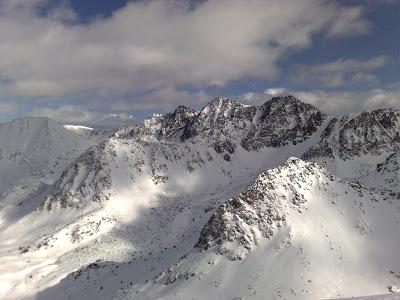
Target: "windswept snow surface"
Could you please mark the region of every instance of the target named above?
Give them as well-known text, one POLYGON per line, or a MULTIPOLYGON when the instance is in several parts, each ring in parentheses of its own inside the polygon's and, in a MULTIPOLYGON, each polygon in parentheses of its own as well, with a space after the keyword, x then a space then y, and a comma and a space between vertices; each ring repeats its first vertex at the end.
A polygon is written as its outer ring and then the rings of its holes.
POLYGON ((277 97, 258 107, 244 105, 226 98, 217 98, 198 111, 182 106, 170 114, 154 115, 132 128, 122 128, 106 139, 97 137, 78 127, 68 128, 48 119, 24 119, 0 126, 0 169, 3 194, 0 200, 0 299, 326 299, 388 293, 390 287, 400 286, 400 260, 396 249, 400 248, 400 203, 398 191, 397 133, 399 112, 388 110, 334 119, 292 97, 277 97))

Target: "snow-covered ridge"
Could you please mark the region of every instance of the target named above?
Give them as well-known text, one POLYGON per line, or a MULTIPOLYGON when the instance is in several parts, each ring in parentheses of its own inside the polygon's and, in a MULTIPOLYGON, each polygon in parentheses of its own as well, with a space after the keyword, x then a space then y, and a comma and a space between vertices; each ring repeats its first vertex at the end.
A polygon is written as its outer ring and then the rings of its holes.
POLYGON ((63 128, 63 126, 57 122, 48 118, 33 117, 29 118, 20 119, 0 125, 0 159, 7 163, 15 163, 31 161, 38 164, 48 160, 48 157, 61 156, 73 151, 83 140, 75 134, 63 128))
POLYGON ((224 254, 230 259, 244 259, 260 241, 261 238, 271 238, 277 230, 290 224, 290 212, 301 212, 307 209, 307 202, 314 201, 324 201, 314 197, 330 190, 335 193, 332 183, 342 186, 346 193, 357 192, 359 197, 369 194, 378 197, 383 195, 387 197, 400 198, 400 194, 385 192, 380 193, 373 189, 369 190, 359 185, 343 181, 330 173, 323 167, 311 162, 305 162, 296 158, 289 158, 287 162, 279 167, 260 174, 255 181, 249 188, 221 206, 203 229, 196 247, 203 249, 207 249, 217 246, 219 253, 224 254))
MULTIPOLYGON (((198 111, 182 106, 168 114, 154 115, 133 127, 124 127, 110 133, 73 126, 72 131, 51 120, 41 120, 44 126, 20 125, 22 132, 35 127, 34 132, 51 132, 37 135, 39 142, 50 141, 46 155, 41 156, 43 148, 29 160, 17 158, 11 167, 37 165, 35 173, 25 172, 28 176, 3 195, 0 204, 0 258, 7 257, 0 265, 1 298, 10 293, 17 297, 46 299, 83 298, 185 299, 195 297, 202 299, 264 299, 266 294, 272 299, 317 299, 360 294, 358 288, 367 286, 373 293, 384 293, 389 285, 399 285, 400 266, 396 254, 379 246, 384 243, 390 249, 398 249, 399 191, 398 110, 380 110, 336 119, 293 97, 276 97, 259 106, 244 105, 227 98, 216 98, 198 111), (57 156, 70 148, 68 137, 77 142, 77 148, 62 159, 57 156), (52 150, 57 155, 54 164, 52 150), (379 262, 379 266, 366 262, 379 262)), ((36 145, 27 132, 26 138, 14 148, 28 157, 36 145)), ((11 134, 3 136, 14 142, 19 133, 15 126, 7 125, 11 134)), ((0 171, 8 175, 7 163, 3 162, 0 171)), ((0 138, 0 147, 12 148, 0 138)))
POLYGON ((305 159, 309 159, 321 157, 339 158, 344 160, 367 154, 378 155, 387 152, 396 150, 400 145, 400 111, 389 109, 381 109, 370 112, 365 112, 354 115, 348 115, 338 119, 333 119, 323 134, 320 143, 309 150, 304 156, 305 159))
POLYGON ((239 296, 248 299, 265 299, 266 295, 272 299, 334 299, 341 296, 370 295, 393 291, 400 281, 398 255, 387 249, 400 245, 397 230, 400 211, 400 194, 369 188, 343 180, 331 174, 322 166, 291 157, 284 165, 261 173, 250 187, 218 208, 202 230, 195 249, 169 268, 156 276, 143 288, 135 287, 120 293, 121 298, 133 299, 136 295, 143 299, 160 297, 164 299, 185 298, 195 295, 204 299, 232 299, 239 296))
MULTIPOLYGON (((302 102, 291 96, 274 98, 259 106, 246 106, 227 98, 216 98, 198 112, 184 106, 179 106, 173 113, 162 115, 154 115, 132 128, 126 127, 120 129, 102 145, 98 145, 95 152, 100 154, 88 159, 95 153, 91 150, 82 157, 77 164, 82 166, 83 170, 91 169, 89 164, 108 165, 107 156, 112 160, 120 157, 118 149, 127 148, 125 160, 136 162, 128 165, 128 173, 133 182, 142 176, 142 170, 150 170, 150 176, 155 183, 164 183, 174 176, 171 170, 175 170, 178 165, 184 165, 178 169, 188 174, 210 163, 218 156, 229 163, 238 155, 237 151, 249 153, 263 149, 289 147, 304 148, 303 144, 319 130, 324 129, 320 137, 314 137, 316 142, 304 150, 303 158, 307 159, 328 160, 337 157, 351 157, 368 154, 372 155, 379 154, 388 149, 378 143, 379 140, 391 145, 396 142, 397 118, 398 112, 390 110, 380 110, 369 113, 346 116, 339 120, 329 117, 311 105, 302 102), (100 157, 105 157, 104 161, 98 161, 100 157), (138 162, 142 167, 138 168, 138 162)), ((80 193, 81 197, 75 197, 76 190, 71 191, 68 185, 59 185, 54 191, 54 195, 63 195, 63 200, 52 197, 55 201, 66 203, 66 195, 71 198, 67 204, 88 202, 87 198, 96 201, 104 198, 104 192, 97 188, 95 193, 89 189, 93 186, 97 186, 98 182, 111 182, 112 178, 87 176, 86 171, 66 170, 70 179, 78 173, 81 186, 88 190, 80 193)), ((105 174, 112 174, 109 169, 105 174)), ((354 176, 354 181, 359 180, 354 176)))
POLYGON ((43 206, 50 210, 56 206, 64 208, 69 207, 79 207, 82 203, 84 199, 90 198, 92 201, 99 202, 109 198, 107 194, 109 188, 111 187, 110 177, 103 151, 105 144, 103 143, 99 145, 92 147, 76 160, 62 173, 60 178, 55 184, 51 196, 49 196, 43 204, 43 206))
POLYGON ((6 123, 0 125, 0 194, 9 187, 16 184, 25 178, 31 183, 28 178, 33 177, 34 181, 49 182, 56 180, 63 170, 72 160, 76 158, 89 147, 96 143, 94 140, 86 138, 64 128, 61 124, 49 118, 33 117, 19 119, 6 123))
POLYGON ((307 200, 307 194, 315 189, 327 184, 334 180, 334 176, 330 174, 323 168, 313 163, 307 163, 295 158, 289 158, 285 164, 275 169, 272 169, 260 174, 255 181, 249 188, 220 207, 203 229, 196 247, 204 249, 208 249, 218 244, 218 253, 225 254, 231 259, 244 259, 258 243, 261 238, 271 238, 279 228, 285 225, 288 213, 291 209, 302 210, 307 200))
POLYGON ((213 140, 229 139, 233 143, 241 144, 249 151, 265 147, 280 147, 291 143, 295 144, 302 142, 315 132, 327 117, 326 115, 311 105, 302 102, 291 96, 286 97, 276 97, 259 106, 244 105, 228 98, 219 97, 210 102, 199 111, 195 111, 181 105, 171 114, 152 116, 139 124, 129 132, 119 133, 119 136, 174 141, 206 138, 213 140))
POLYGON ((126 165, 131 184, 146 176, 150 177, 155 184, 165 183, 169 180, 172 185, 177 174, 185 173, 189 176, 197 170, 206 170, 208 165, 215 165, 217 172, 228 178, 241 175, 236 165, 242 164, 237 157, 247 156, 251 159, 253 151, 265 148, 279 148, 287 146, 295 147, 308 139, 319 130, 327 116, 311 106, 290 96, 275 98, 258 107, 254 106, 246 106, 227 98, 216 98, 198 112, 181 105, 171 114, 153 116, 131 128, 127 127, 119 129, 111 138, 96 146, 96 150, 91 149, 80 158, 63 174, 63 178, 79 182, 80 192, 69 185, 57 184, 54 190, 54 196, 46 200, 47 204, 54 202, 63 203, 61 207, 75 206, 79 203, 87 203, 106 198, 102 190, 93 187, 104 181, 111 182, 109 162, 123 159, 130 162, 126 165), (98 168, 106 175, 96 176, 100 172, 87 173, 94 165, 103 166, 98 168), (226 167, 217 162, 221 160, 227 162, 226 167), (281 140, 277 142, 281 135, 281 140))

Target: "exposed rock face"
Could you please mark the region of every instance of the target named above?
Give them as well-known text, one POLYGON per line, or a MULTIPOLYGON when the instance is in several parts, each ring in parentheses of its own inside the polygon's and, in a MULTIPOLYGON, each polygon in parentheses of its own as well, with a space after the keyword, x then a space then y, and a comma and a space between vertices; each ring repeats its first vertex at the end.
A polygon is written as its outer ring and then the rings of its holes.
POLYGON ((234 136, 236 130, 236 133, 240 133, 249 127, 256 112, 256 107, 250 106, 246 106, 235 101, 225 98, 216 98, 202 109, 189 125, 185 129, 181 139, 185 140, 199 136, 218 137, 222 135, 234 136))
MULTIPOLYGON (((313 207, 335 206, 342 201, 356 204, 358 217, 355 226, 361 236, 370 232, 368 223, 365 216, 365 206, 369 203, 379 202, 378 199, 389 200, 400 199, 400 194, 389 190, 380 190, 373 188, 367 188, 360 185, 345 181, 331 174, 320 165, 294 158, 290 158, 287 163, 279 167, 260 174, 252 185, 245 191, 237 195, 217 209, 203 229, 195 247, 203 250, 216 249, 219 254, 224 255, 231 260, 243 260, 254 250, 262 239, 271 239, 279 229, 290 231, 297 226, 299 217, 295 217, 297 221, 293 221, 293 216, 307 214, 308 209, 313 207)), ((393 155, 388 160, 394 160, 393 155)), ((386 167, 382 165, 381 170, 386 167)))
POLYGON ((153 140, 157 140, 160 135, 160 131, 162 131, 163 126, 170 115, 153 114, 152 116, 139 123, 132 128, 124 128, 116 132, 114 136, 121 139, 132 139, 149 141, 153 140))
POLYGON ((395 172, 400 170, 400 153, 396 152, 392 154, 384 161, 386 162, 383 163, 378 165, 377 167, 377 171, 380 172, 395 172))
POLYGON ((400 191, 400 152, 398 151, 390 155, 386 159, 383 163, 377 165, 377 173, 376 175, 378 179, 375 182, 381 181, 381 185, 387 189, 390 189, 396 191, 400 191))
POLYGON ((108 199, 108 190, 111 185, 110 171, 107 167, 107 161, 105 157, 105 142, 89 149, 80 157, 76 160, 62 173, 61 177, 55 184, 52 195, 43 203, 43 206, 50 210, 55 207, 59 207, 63 208, 70 207, 79 207, 85 200, 89 199, 96 202, 100 202, 108 199))
POLYGON ((175 111, 172 115, 167 117, 165 123, 161 129, 159 134, 163 137, 173 137, 175 133, 180 132, 186 128, 192 119, 196 114, 196 111, 192 110, 192 109, 185 106, 178 106, 175 111))
POLYGON ((327 116, 314 107, 308 104, 302 102, 292 96, 286 97, 276 97, 265 103, 258 108, 256 119, 254 125, 249 133, 242 143, 243 147, 248 150, 256 150, 262 147, 281 147, 291 143, 296 144, 302 142, 312 135, 320 127, 327 116))
POLYGON ((220 141, 215 143, 214 146, 214 150, 218 153, 220 154, 225 152, 225 151, 229 153, 229 154, 233 154, 237 146, 237 145, 228 140, 224 140, 226 141, 220 141))
POLYGON ((365 154, 378 155, 384 152, 393 151, 399 146, 400 140, 399 129, 400 131, 400 112, 389 109, 382 110, 383 109, 370 112, 365 112, 355 115, 351 115, 345 116, 339 119, 333 119, 322 135, 319 144, 311 149, 304 155, 303 159, 311 159, 321 157, 337 157, 346 160, 365 154))
POLYGON ((334 153, 333 146, 332 146, 330 137, 333 135, 338 121, 336 118, 332 118, 334 119, 331 119, 327 127, 326 127, 321 135, 321 139, 318 145, 312 147, 304 154, 302 158, 307 160, 320 157, 335 159, 334 153))
POLYGON ((144 137, 149 136, 164 140, 174 140, 179 139, 183 142, 189 140, 199 138, 207 138, 218 143, 235 143, 242 146, 248 151, 257 150, 263 147, 281 147, 291 143, 296 144, 304 141, 317 131, 327 116, 311 105, 302 102, 292 96, 286 97, 276 97, 259 106, 244 105, 227 98, 216 98, 199 111, 197 112, 180 105, 173 114, 152 117, 139 124, 125 136, 132 137, 144 137))
POLYGON ((301 209, 307 200, 304 194, 313 189, 316 185, 325 184, 333 180, 333 176, 328 173, 321 167, 313 163, 307 163, 295 158, 290 158, 286 164, 276 169, 269 170, 259 175, 254 184, 245 191, 221 206, 202 230, 201 235, 195 247, 206 249, 217 246, 219 253, 226 255, 232 260, 245 258, 258 243, 261 237, 268 238, 272 237, 277 229, 285 225, 286 218, 291 209, 301 209))
POLYGON ((190 173, 213 159, 213 155, 219 155, 225 162, 231 162, 238 147, 242 147, 248 151, 259 150, 264 147, 281 147, 291 143, 295 144, 303 142, 313 134, 327 117, 312 106, 302 102, 291 96, 274 98, 259 107, 244 105, 227 98, 216 98, 199 111, 195 111, 185 106, 179 106, 172 114, 154 115, 138 124, 133 128, 121 128, 110 138, 103 143, 89 150, 72 164, 64 173, 56 185, 53 196, 46 200, 46 204, 49 209, 57 203, 62 207, 79 206, 83 199, 94 201, 99 201, 107 198, 106 192, 102 191, 108 189, 111 181, 111 177, 106 156, 114 157, 114 147, 127 148, 126 161, 136 161, 130 176, 136 177, 142 174, 144 169, 150 168, 151 172, 150 176, 155 184, 166 183, 170 177, 169 165, 183 163, 186 167, 186 171, 190 173), (207 150, 201 153, 200 149, 207 150))

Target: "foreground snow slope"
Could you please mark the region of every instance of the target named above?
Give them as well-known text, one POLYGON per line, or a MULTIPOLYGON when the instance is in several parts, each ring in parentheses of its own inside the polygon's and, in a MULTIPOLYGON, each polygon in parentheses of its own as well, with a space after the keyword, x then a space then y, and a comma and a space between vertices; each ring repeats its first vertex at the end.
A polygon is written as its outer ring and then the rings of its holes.
POLYGON ((291 158, 283 166, 262 173, 248 189, 220 207, 203 229, 195 249, 176 264, 156 277, 147 285, 120 292, 121 297, 140 295, 145 299, 180 299, 232 299, 239 296, 245 299, 320 299, 343 295, 372 294, 377 291, 385 291, 388 286, 399 283, 398 272, 400 264, 397 251, 387 251, 383 249, 398 249, 400 242, 398 237, 400 205, 399 195, 366 188, 337 178, 318 165, 291 158))
MULTIPOLYGON (((231 299, 238 297, 261 299, 304 299, 384 293, 388 285, 399 284, 400 268, 395 250, 399 245, 399 200, 395 189, 398 185, 397 150, 398 112, 387 110, 364 115, 353 115, 337 120, 292 97, 277 97, 257 107, 244 105, 226 98, 217 98, 198 111, 182 106, 169 114, 153 116, 131 128, 124 128, 78 155, 65 160, 65 168, 57 170, 44 191, 24 195, 23 208, 28 202, 30 207, 22 212, 3 208, 0 249, 0 297, 19 299, 92 299, 128 298, 141 299, 231 299), (307 163, 291 156, 315 161, 320 164, 307 163), (383 175, 383 181, 374 180, 383 175)), ((13 192, 1 197, 1 204, 17 203, 19 195, 13 192)), ((78 140, 91 136, 86 129, 78 135, 68 130, 78 140)), ((68 131, 60 125, 63 134, 68 131)), ((34 174, 29 181, 37 180, 34 174)))

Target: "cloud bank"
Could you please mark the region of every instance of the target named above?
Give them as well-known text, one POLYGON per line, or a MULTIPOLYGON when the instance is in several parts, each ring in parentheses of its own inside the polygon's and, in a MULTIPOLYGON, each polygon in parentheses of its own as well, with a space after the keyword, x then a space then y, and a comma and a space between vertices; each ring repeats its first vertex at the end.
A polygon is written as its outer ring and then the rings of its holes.
POLYGON ((39 15, 38 8, 46 4, 47 0, 2 0, 0 6, 0 78, 2 82, 2 94, 26 97, 61 97, 68 94, 85 93, 101 96, 151 92, 157 89, 186 86, 203 87, 223 85, 228 82, 246 77, 255 78, 272 78, 280 72, 275 63, 289 50, 309 47, 313 33, 324 32, 327 37, 336 37, 367 33, 370 24, 364 19, 360 7, 342 7, 332 1, 310 0, 283 1, 279 0, 210 0, 201 2, 194 7, 189 5, 189 1, 163 1, 159 0, 130 2, 108 18, 98 18, 84 24, 77 22, 75 13, 66 4, 39 15))
POLYGON ((345 84, 345 82, 350 79, 352 82, 375 83, 379 80, 372 74, 368 73, 379 69, 385 66, 389 62, 389 58, 385 56, 379 56, 368 59, 338 59, 334 61, 320 64, 310 65, 299 65, 295 66, 295 70, 293 76, 293 80, 301 82, 308 82, 319 83, 323 86, 328 87, 337 87, 345 84))
POLYGON ((63 124, 80 124, 89 126, 97 128, 114 128, 119 127, 125 125, 133 125, 135 120, 133 116, 126 113, 113 114, 101 113, 96 112, 87 110, 84 107, 76 105, 66 105, 55 109, 53 108, 42 108, 36 109, 29 114, 29 116, 36 117, 41 117, 45 116, 58 121, 63 124))
MULTIPOLYGON (((0 110, 2 114, 15 115, 28 100, 33 108, 30 115, 51 117, 62 122, 91 124, 113 120, 115 124, 132 120, 130 113, 140 111, 168 111, 180 104, 198 107, 211 99, 208 91, 216 87, 223 87, 238 80, 276 80, 282 74, 278 62, 289 53, 311 47, 316 34, 325 39, 336 39, 369 33, 372 26, 365 16, 361 5, 343 6, 344 2, 324 0, 209 0, 190 5, 191 1, 177 0, 166 1, 154 0, 130 2, 109 17, 97 17, 83 23, 65 0, 60 6, 49 8, 49 0, 0 0, 0 110), (47 107, 51 100, 51 108, 47 107)), ((398 88, 378 89, 379 80, 374 73, 390 63, 390 57, 382 55, 368 58, 341 58, 319 64, 290 66, 293 76, 288 80, 297 83, 312 83, 317 90, 312 91, 290 90, 283 88, 270 88, 263 93, 249 92, 239 96, 240 100, 250 103, 257 103, 273 96, 292 93, 330 113, 336 113, 390 106, 399 107, 398 88), (348 82, 370 86, 368 90, 355 92, 337 92, 329 89, 343 86, 348 82), (320 90, 326 86, 328 91, 320 90)))
POLYGON ((384 89, 373 89, 362 91, 343 92, 316 90, 309 91, 293 90, 282 88, 270 88, 261 93, 251 92, 244 93, 238 97, 238 100, 244 103, 259 104, 263 103, 269 99, 276 96, 294 95, 303 101, 313 105, 325 112, 334 115, 338 115, 351 112, 369 111, 381 108, 393 108, 400 109, 400 83, 384 89))

